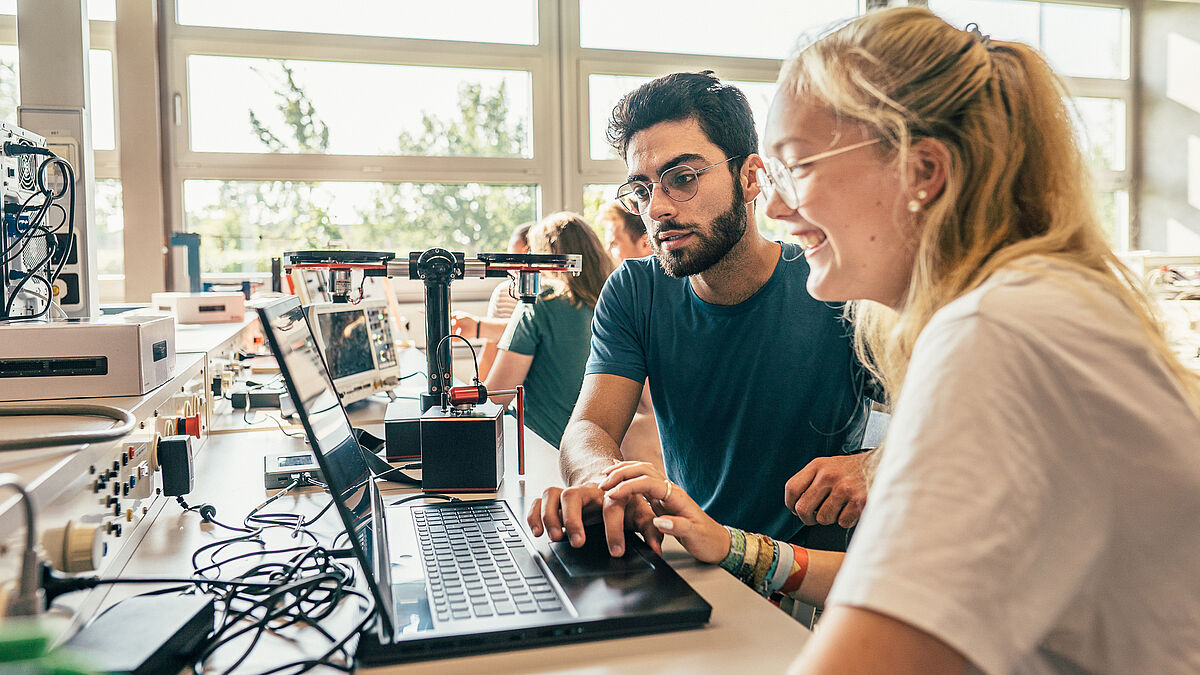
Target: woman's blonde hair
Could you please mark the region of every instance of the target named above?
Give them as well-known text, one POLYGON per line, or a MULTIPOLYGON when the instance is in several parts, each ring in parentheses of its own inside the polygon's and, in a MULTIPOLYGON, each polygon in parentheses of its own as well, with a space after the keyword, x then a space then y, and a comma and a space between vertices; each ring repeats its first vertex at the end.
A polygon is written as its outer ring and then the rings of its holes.
POLYGON ((594 309, 603 285, 614 269, 614 263, 594 230, 577 214, 569 212, 559 212, 550 215, 537 222, 529 231, 528 240, 531 254, 578 254, 582 256, 582 272, 577 276, 567 273, 551 272, 543 273, 546 282, 552 289, 546 298, 565 297, 574 305, 584 304, 594 309))
POLYGON ((1063 85, 1036 50, 1020 43, 992 41, 978 31, 957 30, 924 8, 900 7, 867 13, 802 48, 783 66, 778 94, 796 96, 825 107, 839 118, 881 139, 880 150, 905 167, 912 144, 926 137, 940 142, 950 151, 944 188, 919 215, 915 262, 900 312, 864 299, 847 305, 855 328, 855 348, 894 402, 903 382, 917 337, 936 311, 979 285, 999 268, 1028 255, 1050 256, 1110 291, 1140 319, 1148 339, 1195 409, 1200 412, 1200 377, 1186 369, 1172 353, 1140 281, 1117 260, 1099 225, 1094 209, 1088 168, 1077 144, 1063 85))

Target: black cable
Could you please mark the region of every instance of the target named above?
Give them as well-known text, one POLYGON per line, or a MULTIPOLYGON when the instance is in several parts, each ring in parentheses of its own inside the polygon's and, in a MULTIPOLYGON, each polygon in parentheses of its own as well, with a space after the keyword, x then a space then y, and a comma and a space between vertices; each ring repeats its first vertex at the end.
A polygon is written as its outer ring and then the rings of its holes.
POLYGON ((8 156, 29 155, 33 155, 54 156, 54 152, 47 148, 29 145, 21 142, 5 141, 2 148, 4 154, 8 156))
MULTIPOLYGON (((20 240, 20 248, 7 256, 5 264, 11 263, 22 257, 40 230, 43 239, 48 241, 49 231, 41 223, 41 217, 46 211, 42 209, 31 219, 29 228, 20 240)), ((47 255, 33 265, 25 265, 29 269, 12 290, 4 309, 4 317, 10 317, 13 305, 17 297, 28 280, 30 274, 36 271, 52 257, 54 250, 48 247, 47 255)))
POLYGON ((353 573, 350 568, 337 562, 325 548, 311 547, 301 555, 292 557, 287 563, 268 563, 251 570, 242 576, 246 578, 267 575, 279 584, 274 590, 259 593, 250 588, 239 594, 244 597, 229 596, 222 622, 214 634, 212 641, 198 658, 196 672, 202 672, 207 659, 216 651, 242 636, 253 634, 234 662, 222 672, 229 672, 243 663, 264 633, 300 623, 313 627, 332 644, 318 659, 305 659, 277 666, 266 672, 274 673, 292 669, 296 672, 304 672, 318 665, 330 665, 345 670, 353 659, 344 646, 374 619, 374 607, 372 599, 351 587, 353 573), (363 619, 345 636, 336 638, 316 623, 332 613, 345 596, 354 596, 365 602, 363 619), (343 652, 346 665, 330 662, 331 657, 343 652), (300 577, 305 572, 311 573, 306 577, 300 577))
POLYGON ((203 504, 193 507, 188 505, 183 496, 176 496, 177 503, 186 511, 195 511, 200 514, 203 522, 207 523, 211 523, 225 529, 236 532, 251 533, 252 529, 233 526, 222 523, 215 518, 216 509, 208 504, 203 504))
POLYGON ((201 578, 175 578, 171 577, 151 578, 126 577, 102 578, 97 576, 79 577, 65 577, 56 575, 51 567, 45 563, 41 563, 41 586, 43 590, 45 604, 48 608, 54 599, 61 595, 72 592, 91 589, 101 585, 134 584, 158 584, 162 583, 206 585, 229 588, 246 587, 272 588, 275 584, 240 580, 225 580, 201 578))
MULTIPOLYGON (((467 344, 472 354, 475 370, 475 375, 474 382, 479 383, 479 370, 478 359, 473 347, 468 339, 462 336, 454 334, 448 334, 439 341, 436 350, 437 361, 440 367, 441 361, 441 355, 442 347, 446 342, 452 338, 458 338, 467 344)), ((448 381, 450 378, 444 378, 448 381)))
MULTIPOLYGON (((194 672, 211 672, 218 667, 225 674, 241 667, 266 634, 299 625, 313 628, 327 643, 317 657, 306 657, 269 668, 261 674, 300 673, 324 666, 347 672, 353 669, 354 657, 349 644, 378 618, 373 597, 354 588, 356 569, 343 561, 346 551, 323 547, 305 527, 321 517, 336 503, 330 499, 312 519, 293 513, 267 513, 263 509, 301 485, 320 485, 304 472, 283 489, 277 491, 246 515, 241 529, 215 521, 215 508, 208 504, 189 506, 181 497, 177 499, 185 509, 199 512, 205 520, 234 531, 235 535, 198 547, 192 556, 193 576, 186 578, 58 578, 47 566, 41 570, 48 601, 63 593, 108 584, 183 584, 183 589, 213 593, 219 614, 214 630, 197 656, 194 672), (313 543, 268 549, 262 535, 266 528, 283 527, 313 538, 313 543), (336 611, 360 611, 361 616, 347 633, 335 635, 319 624, 336 611), (222 566, 256 557, 265 559, 232 578, 212 578, 211 573, 219 573, 222 566), (257 550, 223 553, 240 544, 252 544, 257 550), (341 610, 346 599, 357 600, 358 608, 341 610), (219 651, 221 663, 211 663, 219 651), (200 558, 207 553, 207 565, 200 558)), ((417 498, 456 499, 447 495, 412 495, 417 498)), ((176 592, 180 585, 152 593, 176 592)), ((371 477, 358 482, 364 485, 371 477)))
MULTIPOLYGON (((25 241, 33 236, 30 232, 39 225, 39 217, 35 215, 30 219, 26 228, 15 240, 0 252, 4 257, 3 263, 8 263, 17 259, 29 242, 25 241), (10 253, 16 244, 22 244, 22 249, 10 254, 10 253)), ((14 222, 19 226, 21 217, 31 201, 36 197, 45 195, 35 192, 28 197, 21 205, 14 218, 14 222)), ((46 203, 44 202, 36 206, 39 210, 44 208, 46 203)))
MULTIPOLYGON (((47 266, 47 277, 51 285, 59 277, 74 246, 75 189, 74 172, 69 163, 51 153, 21 152, 16 154, 49 154, 50 158, 40 164, 37 174, 38 192, 27 199, 17 214, 18 221, 31 198, 39 193, 45 198, 37 213, 31 220, 20 250, 8 256, 5 262, 11 262, 29 246, 35 226, 42 231, 47 244, 47 254, 35 264, 27 266, 29 270, 12 289, 3 310, 3 318, 10 318, 15 301, 33 274, 44 265, 47 266), (51 273, 50 265, 58 246, 54 232, 61 227, 61 223, 51 231, 40 224, 54 201, 68 194, 69 207, 66 218, 67 228, 67 244, 57 265, 51 273), (64 181, 62 188, 56 192, 47 186, 47 173, 51 167, 57 168, 64 181)), ((52 288, 47 295, 45 310, 31 315, 35 317, 43 315, 52 301, 52 288)), ((27 148, 32 146, 19 146, 27 148)))
POLYGON ((437 499, 449 502, 459 502, 463 501, 460 497, 439 493, 428 493, 426 494, 417 494, 407 495, 397 500, 390 503, 389 506, 396 506, 413 501, 424 499, 437 499))
MULTIPOLYGON (((264 416, 269 420, 272 421, 285 436, 292 437, 301 437, 305 434, 301 432, 288 432, 283 426, 280 420, 268 413, 264 416)), ((258 419, 252 420, 247 416, 251 410, 249 407, 243 409, 243 420, 248 426, 257 423, 258 419)), ((247 394, 247 404, 249 403, 248 392, 247 394)))

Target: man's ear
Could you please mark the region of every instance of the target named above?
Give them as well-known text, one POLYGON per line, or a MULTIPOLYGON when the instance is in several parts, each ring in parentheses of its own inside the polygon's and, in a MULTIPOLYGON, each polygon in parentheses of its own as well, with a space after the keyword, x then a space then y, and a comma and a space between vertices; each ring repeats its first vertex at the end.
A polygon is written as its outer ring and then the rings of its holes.
POLYGON ((910 198, 916 199, 925 205, 938 198, 945 187, 947 174, 951 160, 950 152, 941 140, 930 138, 921 138, 911 145, 908 158, 907 176, 911 194, 910 198), (923 198, 918 196, 921 191, 927 195, 923 198))
POLYGON ((763 190, 758 180, 758 171, 765 168, 764 162, 761 156, 755 153, 748 156, 743 163, 739 178, 741 181, 745 204, 751 204, 763 190))

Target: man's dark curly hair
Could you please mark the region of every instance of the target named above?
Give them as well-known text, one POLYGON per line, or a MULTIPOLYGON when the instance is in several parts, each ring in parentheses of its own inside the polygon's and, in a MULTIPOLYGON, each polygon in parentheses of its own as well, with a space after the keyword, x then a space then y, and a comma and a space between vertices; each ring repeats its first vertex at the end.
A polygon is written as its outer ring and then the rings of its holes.
MULTIPOLYGON (((745 156, 757 152, 758 138, 751 109, 744 93, 736 87, 722 82, 710 70, 697 73, 674 73, 657 78, 626 94, 614 108, 607 130, 607 139, 624 159, 631 139, 636 133, 662 122, 695 119, 709 139, 729 157, 745 156)), ((729 163, 731 172, 736 176, 743 162, 729 163)))

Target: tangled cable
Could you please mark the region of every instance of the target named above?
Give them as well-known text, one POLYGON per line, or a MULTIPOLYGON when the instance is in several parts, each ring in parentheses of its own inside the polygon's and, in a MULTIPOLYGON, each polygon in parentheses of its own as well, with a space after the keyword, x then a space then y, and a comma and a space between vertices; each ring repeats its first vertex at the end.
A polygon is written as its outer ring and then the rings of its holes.
POLYGON ((218 612, 214 630, 195 657, 194 672, 209 672, 209 665, 215 665, 228 674, 243 664, 265 635, 298 625, 316 630, 328 643, 322 653, 277 665, 257 675, 302 673, 322 665, 348 672, 354 669, 354 656, 347 644, 376 620, 374 598, 355 589, 355 567, 340 561, 344 552, 322 546, 308 527, 330 510, 332 500, 311 518, 295 513, 267 513, 263 509, 301 485, 322 485, 303 474, 249 512, 239 527, 216 520, 216 508, 208 504, 190 506, 180 498, 181 508, 199 513, 203 521, 233 532, 232 536, 201 546, 192 555, 193 576, 182 578, 62 577, 43 564, 40 580, 47 605, 62 594, 109 584, 172 584, 148 594, 179 592, 213 594, 218 612), (352 628, 336 636, 319 623, 330 616, 348 599, 357 600, 359 613, 352 628), (303 544, 271 549, 263 538, 264 531, 275 528, 287 528, 293 538, 302 538, 303 544), (222 567, 251 558, 266 559, 231 577, 220 578, 222 567), (247 544, 255 549, 247 552, 234 549, 247 544), (220 651, 220 665, 210 663, 220 651))

